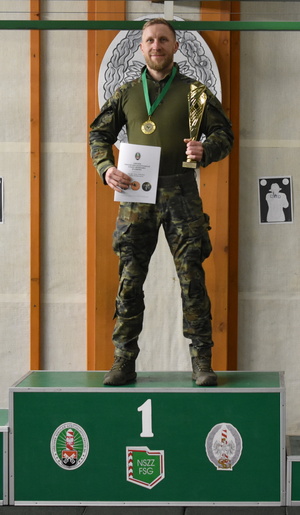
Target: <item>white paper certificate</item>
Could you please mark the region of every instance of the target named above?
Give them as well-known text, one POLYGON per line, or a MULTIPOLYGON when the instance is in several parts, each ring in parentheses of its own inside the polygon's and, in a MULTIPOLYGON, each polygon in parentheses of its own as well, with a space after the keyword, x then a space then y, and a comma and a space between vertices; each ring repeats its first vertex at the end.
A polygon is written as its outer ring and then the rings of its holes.
POLYGON ((121 193, 115 191, 114 200, 122 202, 135 202, 156 204, 156 198, 158 178, 161 148, 154 146, 138 145, 126 143, 121 143, 119 152, 118 169, 132 178, 131 184, 129 188, 121 193))

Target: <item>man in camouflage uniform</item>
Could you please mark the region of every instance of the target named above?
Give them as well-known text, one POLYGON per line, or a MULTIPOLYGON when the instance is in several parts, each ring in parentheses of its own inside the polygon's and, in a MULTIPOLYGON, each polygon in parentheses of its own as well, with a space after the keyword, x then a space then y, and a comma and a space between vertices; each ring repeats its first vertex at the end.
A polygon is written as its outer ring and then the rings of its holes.
POLYGON ((173 60, 178 44, 173 27, 163 19, 151 19, 143 27, 141 47, 146 63, 142 71, 142 76, 120 87, 104 105, 99 115, 91 125, 90 139, 91 153, 95 167, 104 180, 113 190, 121 192, 129 187, 131 178, 115 167, 112 148, 122 127, 126 125, 129 144, 161 146, 161 155, 156 204, 121 202, 113 239, 113 247, 119 258, 120 283, 116 303, 116 321, 113 337, 115 348, 115 359, 112 368, 105 376, 104 384, 120 385, 136 380, 135 361, 139 353, 138 338, 142 330, 144 306, 143 285, 147 275, 150 259, 156 247, 159 228, 162 224, 174 260, 181 288, 183 311, 183 335, 191 340, 192 377, 199 386, 217 385, 217 377, 211 367, 212 334, 210 301, 206 289, 202 261, 210 255, 211 247, 208 233, 209 220, 202 207, 193 170, 181 167, 187 158, 197 161, 201 167, 228 156, 233 143, 231 124, 215 96, 199 82, 182 75, 173 60), (188 138, 189 130, 188 93, 192 83, 204 88, 207 98, 201 122, 199 134, 205 134, 204 143, 188 138), (145 87, 148 92, 150 103, 154 106, 156 98, 160 99, 150 119, 146 98, 145 87), (148 117, 149 127, 143 127, 148 117))

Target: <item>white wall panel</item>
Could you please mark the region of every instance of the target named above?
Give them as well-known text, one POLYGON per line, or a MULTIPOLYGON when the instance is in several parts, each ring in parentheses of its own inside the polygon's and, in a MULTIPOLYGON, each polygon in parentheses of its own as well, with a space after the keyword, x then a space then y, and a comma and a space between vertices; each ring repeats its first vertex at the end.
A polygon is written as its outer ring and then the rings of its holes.
MULTIPOLYGON (((300 154, 298 84, 298 68, 300 36, 297 32, 242 32, 241 37, 241 142, 240 183, 239 368, 246 370, 284 370, 286 374, 287 394, 287 431, 295 434, 300 432, 299 395, 300 272, 299 213, 300 174, 299 170, 300 154), (266 175, 292 175, 294 191, 294 224, 259 225, 257 178, 266 175)), ((42 360, 45 368, 61 370, 85 369, 85 325, 86 182, 85 173, 86 113, 86 32, 50 32, 42 34, 42 114, 43 118, 42 149, 42 360)), ((29 369, 29 293, 30 281, 29 258, 30 227, 29 168, 29 33, 25 31, 1 31, 0 36, 0 61, 1 73, 0 176, 4 178, 5 201, 5 223, 0 226, 0 323, 1 339, 0 358, 3 365, 0 377, 0 406, 7 405, 7 388, 29 369)), ((146 302, 145 324, 138 367, 145 370, 189 369, 188 343, 182 336, 181 305, 179 288, 169 250, 161 237, 158 252, 154 255, 145 288, 146 302), (163 288, 168 294, 163 297, 160 293, 163 288)), ((241 2, 242 19, 300 20, 300 6, 298 2, 241 2)), ((85 19, 86 2, 64 2, 44 0, 43 15, 46 19, 85 19)), ((0 19, 28 19, 29 1, 0 0, 0 19)), ((163 5, 139 2, 127 2, 128 18, 133 19, 147 12, 163 14, 163 5)), ((195 19, 194 2, 175 3, 175 15, 195 19)))
MULTIPOLYGON (((42 34, 42 103, 43 107, 41 207, 42 213, 42 252, 41 256, 42 278, 42 365, 44 369, 61 370, 81 370, 86 368, 86 153, 87 149, 86 140, 86 31, 47 31, 42 34)), ((69 14, 62 11, 72 9, 80 11, 80 4, 84 14, 86 7, 85 2, 47 2, 46 7, 49 11, 45 16, 49 19, 69 18, 69 14)), ((69 19, 84 17, 76 13, 69 19)))
MULTIPOLYGON (((8 387, 29 369, 29 289, 30 285, 29 264, 29 213, 30 209, 29 188, 29 102, 30 95, 29 66, 29 32, 0 31, 0 62, 1 78, 0 111, 1 115, 0 132, 0 175, 3 179, 4 197, 4 223, 0 225, 0 354, 1 371, 0 378, 0 407, 8 407, 8 387)), ((0 1, 0 19, 15 19, 15 10, 21 11, 19 19, 24 19, 28 1, 0 1)))
MULTIPOLYGON (((298 393, 300 388, 299 369, 299 323, 300 278, 299 207, 298 202, 300 190, 300 140, 299 133, 300 106, 297 100, 299 76, 298 67, 294 65, 299 59, 300 34, 296 32, 241 32, 241 86, 240 149, 240 227, 239 290, 239 368, 243 370, 284 370, 286 375, 287 397, 287 433, 295 433, 300 430, 298 393), (292 175, 294 195, 294 224, 259 224, 258 178, 265 176, 279 176, 292 175)), ((300 20, 300 6, 298 2, 241 2, 242 20, 300 20)))
MULTIPOLYGON (((132 0, 126 2, 127 18, 131 20, 144 16, 146 14, 155 14, 159 17, 164 16, 165 8, 163 3, 152 3, 149 1, 132 0)), ((182 2, 174 1, 173 4, 174 15, 182 18, 186 20, 192 20, 199 19, 199 5, 200 5, 198 1, 191 1, 185 0, 182 2)), ((169 7, 167 4, 167 12, 171 12, 169 7)))

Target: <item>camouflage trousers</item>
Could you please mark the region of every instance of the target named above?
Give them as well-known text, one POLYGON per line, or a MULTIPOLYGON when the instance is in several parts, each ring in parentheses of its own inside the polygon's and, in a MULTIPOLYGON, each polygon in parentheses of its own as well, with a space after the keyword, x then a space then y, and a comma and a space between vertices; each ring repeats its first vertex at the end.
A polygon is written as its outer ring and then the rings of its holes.
POLYGON ((119 272, 120 278, 119 289, 116 300, 116 322, 113 334, 113 341, 116 347, 116 354, 135 358, 139 351, 137 341, 143 325, 144 301, 143 285, 147 275, 150 260, 157 244, 159 227, 162 225, 175 265, 180 284, 183 310, 183 335, 191 339, 194 347, 212 346, 211 307, 205 284, 205 276, 202 264, 203 260, 209 256, 211 249, 209 234, 209 216, 203 213, 202 205, 193 171, 190 170, 181 175, 166 176, 159 178, 156 204, 129 203, 125 202, 120 204, 116 227, 113 237, 113 248, 119 258, 119 272))

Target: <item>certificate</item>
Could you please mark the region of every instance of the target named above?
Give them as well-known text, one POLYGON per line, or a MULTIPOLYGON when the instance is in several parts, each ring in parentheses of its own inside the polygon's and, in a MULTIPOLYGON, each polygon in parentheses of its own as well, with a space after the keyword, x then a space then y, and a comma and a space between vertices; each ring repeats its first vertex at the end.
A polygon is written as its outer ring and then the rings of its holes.
POLYGON ((156 204, 156 198, 158 178, 161 148, 156 146, 138 145, 121 142, 120 146, 118 164, 118 169, 124 173, 131 177, 132 181, 128 189, 121 192, 115 191, 114 200, 122 202, 135 202, 156 204))

